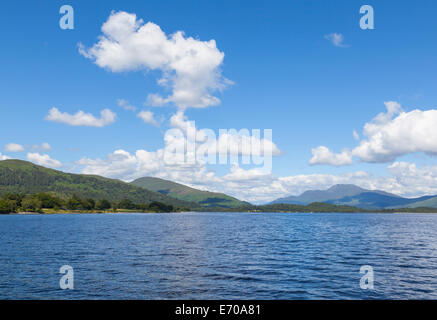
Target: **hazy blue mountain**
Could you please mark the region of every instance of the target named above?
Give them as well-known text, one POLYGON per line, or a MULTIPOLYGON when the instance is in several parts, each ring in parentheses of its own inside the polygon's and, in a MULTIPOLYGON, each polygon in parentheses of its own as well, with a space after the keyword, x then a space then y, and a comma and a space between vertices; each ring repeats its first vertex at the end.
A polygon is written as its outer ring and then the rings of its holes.
POLYGON ((335 185, 326 190, 315 190, 307 191, 299 196, 291 196, 278 199, 272 202, 272 204, 280 203, 306 205, 315 202, 321 202, 338 205, 344 205, 367 209, 379 209, 408 207, 411 208, 426 207, 437 208, 437 196, 426 196, 418 198, 405 198, 384 191, 376 190, 367 190, 351 184, 342 184, 340 185, 335 185))
POLYGON ((376 193, 372 192, 364 192, 360 194, 350 197, 346 197, 341 199, 335 200, 326 201, 326 203, 341 205, 346 205, 369 209, 397 208, 418 207, 433 207, 429 205, 414 205, 429 199, 431 199, 435 196, 427 196, 418 198, 408 199, 410 198, 395 197, 376 193))
POLYGON ((364 189, 352 184, 337 184, 326 190, 313 190, 307 191, 303 193, 299 196, 291 196, 283 198, 278 199, 272 202, 273 203, 305 204, 304 205, 314 202, 325 202, 342 199, 347 197, 351 197, 367 192, 373 192, 378 194, 390 196, 395 197, 399 197, 395 195, 387 193, 383 191, 375 190, 377 191, 372 191, 364 189))

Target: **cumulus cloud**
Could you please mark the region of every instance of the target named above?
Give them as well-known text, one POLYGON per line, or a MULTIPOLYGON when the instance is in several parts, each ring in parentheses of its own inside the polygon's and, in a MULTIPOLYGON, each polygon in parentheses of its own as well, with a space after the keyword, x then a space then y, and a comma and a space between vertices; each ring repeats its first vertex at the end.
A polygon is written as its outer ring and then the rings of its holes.
POLYGON ((1 152, 0 154, 0 161, 10 159, 10 157, 2 154, 1 152))
MULTIPOLYGON (((223 192, 244 200, 256 203, 262 203, 293 194, 295 195, 310 189, 328 188, 334 184, 343 183, 354 183, 360 186, 371 189, 380 189, 400 193, 405 192, 409 187, 398 182, 397 177, 374 177, 367 173, 361 171, 340 175, 319 174, 290 176, 286 177, 276 177, 270 172, 258 167, 243 168, 237 162, 232 165, 229 172, 219 177, 215 171, 209 169, 206 162, 200 161, 177 163, 169 162, 166 158, 166 149, 170 146, 179 145, 183 146, 182 155, 185 159, 190 156, 190 148, 186 148, 188 144, 203 144, 208 134, 202 129, 198 129, 193 122, 189 121, 183 112, 178 112, 170 118, 170 126, 186 133, 190 131, 194 131, 197 136, 188 142, 182 135, 170 135, 165 137, 165 147, 156 151, 138 150, 133 153, 120 149, 115 151, 102 159, 83 158, 77 162, 81 167, 81 173, 94 174, 130 181, 143 176, 153 176, 171 180, 204 190, 223 192)), ((216 145, 219 138, 215 138, 211 141, 216 145)), ((215 149, 217 155, 221 149, 215 149)), ((413 186, 411 190, 415 190, 413 186)))
MULTIPOLYGON (((171 146, 183 146, 181 153, 184 161, 197 151, 186 148, 190 144, 197 147, 205 141, 209 134, 203 129, 198 129, 194 122, 189 121, 183 112, 178 112, 170 118, 170 125, 173 129, 177 129, 184 134, 174 134, 166 135, 164 148, 153 151, 139 149, 132 153, 122 149, 117 150, 102 159, 83 158, 77 162, 82 173, 93 174, 130 181, 143 176, 152 176, 170 180, 188 185, 199 189, 225 193, 246 201, 257 203, 264 203, 280 197, 291 195, 297 195, 305 191, 313 189, 326 189, 336 184, 352 183, 367 189, 377 189, 405 196, 420 196, 426 194, 437 194, 437 166, 423 167, 419 168, 414 164, 402 162, 396 162, 387 167, 387 174, 382 176, 374 176, 364 171, 355 171, 339 175, 329 174, 313 174, 278 177, 260 167, 251 166, 245 169, 237 163, 233 163, 228 173, 218 177, 215 171, 208 168, 208 163, 204 161, 182 162, 170 162, 166 157, 166 152, 172 152, 171 146), (184 135, 191 131, 195 133, 195 137, 191 140, 187 140, 184 135)), ((348 162, 349 157, 339 158, 335 156, 329 161, 348 162)), ((220 138, 215 138, 210 141, 215 145, 220 138)), ((214 149, 217 155, 221 150, 214 149)), ((328 151, 329 159, 332 155, 328 151)))
POLYGON ((224 58, 224 53, 217 49, 215 40, 203 41, 190 37, 186 37, 181 30, 168 36, 157 24, 150 22, 144 23, 143 19, 137 19, 136 15, 125 12, 112 12, 108 19, 101 28, 103 34, 99 37, 99 41, 87 50, 81 43, 78 51, 84 56, 92 60, 99 66, 114 72, 119 72, 145 70, 158 70, 162 72, 162 77, 158 80, 158 84, 172 91, 170 95, 165 97, 159 94, 155 93, 149 95, 147 101, 149 105, 158 106, 168 103, 172 103, 180 108, 202 108, 217 105, 221 101, 213 93, 224 88, 230 81, 222 77, 220 68, 224 58))
POLYGON ((45 142, 40 145, 34 145, 30 148, 33 150, 50 151, 52 149, 49 143, 45 142))
MULTIPOLYGON (((233 163, 231 172, 223 177, 217 177, 215 173, 207 167, 210 159, 203 153, 208 150, 216 161, 219 155, 225 155, 228 161, 231 155, 241 156, 246 155, 256 159, 271 154, 266 150, 271 149, 272 156, 280 154, 280 150, 273 142, 261 137, 247 136, 236 131, 217 136, 212 130, 198 129, 193 121, 189 121, 182 111, 178 111, 170 119, 169 123, 171 128, 164 137, 164 147, 155 151, 151 151, 140 149, 132 153, 122 149, 117 150, 102 159, 81 158, 77 163, 81 168, 82 173, 103 175, 107 177, 121 179, 127 181, 146 176, 154 176, 182 183, 205 190, 224 192, 228 191, 233 192, 245 185, 250 186, 251 183, 265 181, 265 177, 273 177, 267 166, 260 167, 261 163, 252 165, 257 167, 247 170, 241 169, 237 163, 233 163), (222 148, 220 139, 227 139, 228 148, 222 148)), ((249 198, 251 192, 247 191, 249 198)))
POLYGON ((388 166, 388 170, 398 185, 400 186, 397 191, 407 196, 428 195, 433 195, 437 194, 437 166, 429 166, 417 167, 416 163, 402 162, 396 162, 388 166))
POLYGON ((45 154, 33 153, 27 153, 27 160, 39 165, 51 168, 58 168, 62 166, 61 162, 55 159, 52 159, 49 155, 45 154))
POLYGON ((416 109, 409 112, 404 111, 399 103, 391 101, 385 103, 386 111, 379 114, 369 122, 364 125, 363 136, 358 145, 350 152, 344 151, 340 154, 336 154, 332 152, 325 146, 321 146, 313 150, 313 156, 310 161, 311 164, 322 164, 341 165, 350 164, 352 156, 357 158, 361 161, 371 163, 382 163, 391 162, 404 155, 420 152, 430 155, 437 155, 437 110, 433 109, 424 111, 416 109), (327 161, 318 161, 323 158, 327 161))
POLYGON ((353 150, 353 154, 363 161, 368 162, 387 162, 395 160, 397 157, 411 153, 422 152, 429 155, 437 155, 437 110, 433 109, 424 111, 418 109, 408 112, 403 111, 399 103, 393 102, 385 102, 387 112, 380 114, 364 126, 363 134, 367 137, 361 141, 358 147, 353 150))
POLYGON ((340 166, 349 165, 353 163, 351 152, 347 150, 342 151, 339 155, 334 153, 324 146, 319 146, 319 147, 312 149, 312 157, 310 160, 310 165, 322 164, 336 166, 340 166))
POLYGON ((104 159, 95 159, 83 158, 76 163, 83 166, 82 173, 102 175, 108 177, 121 179, 127 181, 146 176, 154 176, 179 182, 186 183, 191 183, 197 181, 214 181, 214 174, 207 169, 204 165, 198 163, 188 164, 173 165, 164 160, 164 150, 161 149, 154 152, 150 152, 146 150, 138 150, 132 154, 124 150, 117 150, 110 154, 104 159))
POLYGON ((23 146, 19 144, 13 143, 8 143, 4 148, 5 151, 10 152, 23 152, 25 150, 23 146))
POLYGON ((48 151, 51 150, 51 145, 46 142, 45 142, 40 145, 26 146, 20 145, 22 144, 11 143, 7 144, 4 148, 5 151, 10 152, 23 152, 27 149, 34 150, 48 151))
MULTIPOLYGON (((277 145, 272 141, 272 137, 261 137, 261 130, 257 131, 250 131, 247 129, 241 129, 237 131, 236 129, 223 130, 217 134, 209 129, 197 129, 194 121, 189 121, 183 111, 179 111, 170 118, 170 126, 182 130, 187 136, 189 131, 191 132, 196 143, 202 144, 206 148, 215 154, 222 155, 232 155, 257 157, 270 156, 279 156, 281 152, 277 145)), ((269 133, 267 130, 264 134, 269 133)))
POLYGON ((45 142, 43 143, 42 143, 41 147, 40 145, 41 150, 46 151, 51 150, 51 147, 49 143, 45 142))
POLYGON ((137 109, 136 107, 130 104, 127 100, 123 99, 118 99, 117 103, 119 107, 123 108, 124 110, 133 111, 135 112, 137 109))
POLYGON ((54 106, 49 112, 45 119, 51 121, 60 123, 64 123, 73 126, 79 126, 102 127, 114 123, 116 118, 116 114, 109 109, 105 109, 100 112, 100 118, 95 117, 90 113, 86 113, 81 110, 74 114, 70 114, 66 112, 61 112, 54 106))
POLYGON ((344 42, 344 36, 340 33, 330 33, 332 34, 325 35, 324 38, 332 43, 334 46, 344 48, 348 47, 348 45, 345 45, 344 42))
POLYGON ((401 162, 395 162, 387 167, 387 175, 376 176, 364 171, 355 171, 343 174, 336 175, 332 174, 313 174, 276 177, 270 174, 263 174, 252 169, 245 170, 238 167, 233 168, 230 174, 226 175, 220 179, 220 185, 210 184, 210 189, 219 189, 219 191, 227 193, 242 199, 256 203, 264 203, 282 197, 292 195, 299 195, 307 190, 322 189, 327 189, 336 184, 354 184, 366 189, 375 190, 381 190, 407 197, 416 197, 426 195, 437 195, 437 166, 428 166, 418 167, 415 163, 401 162))
POLYGON ((163 156, 163 151, 149 152, 145 150, 138 150, 133 154, 123 150, 117 150, 103 159, 82 159, 77 163, 84 166, 81 173, 96 174, 128 181, 145 176, 152 176, 170 180, 188 185, 199 189, 225 193, 243 200, 255 203, 265 203, 281 197, 292 195, 298 195, 308 190, 321 189, 326 189, 336 184, 355 184, 364 188, 373 190, 377 189, 408 197, 437 194, 437 166, 425 166, 419 169, 414 163, 397 162, 387 167, 387 175, 376 176, 364 171, 355 171, 343 174, 312 174, 277 177, 258 168, 252 168, 244 169, 237 164, 232 166, 229 173, 219 177, 215 171, 209 170, 205 164, 199 163, 180 165, 170 165, 165 162, 163 156))
POLYGON ((144 122, 155 126, 159 126, 158 122, 157 121, 154 117, 154 113, 150 111, 142 111, 138 113, 138 117, 142 119, 144 122))

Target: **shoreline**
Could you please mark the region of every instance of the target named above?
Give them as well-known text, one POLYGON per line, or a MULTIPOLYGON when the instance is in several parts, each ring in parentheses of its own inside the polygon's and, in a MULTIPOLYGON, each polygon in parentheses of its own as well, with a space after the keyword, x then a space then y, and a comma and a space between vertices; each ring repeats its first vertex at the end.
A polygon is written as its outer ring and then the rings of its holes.
POLYGON ((326 213, 331 214, 335 213, 348 214, 428 214, 437 214, 437 212, 401 212, 403 211, 395 212, 377 212, 379 211, 371 212, 366 211, 358 212, 303 212, 281 211, 195 211, 161 212, 141 212, 134 210, 129 211, 125 210, 120 211, 63 211, 27 212, 23 212, 5 213, 0 215, 21 215, 25 216, 30 215, 42 215, 65 214, 127 214, 157 214, 192 213, 211 213, 215 212, 222 213, 251 213, 255 214, 260 213, 278 213, 301 214, 303 213, 308 214, 321 214, 326 213))

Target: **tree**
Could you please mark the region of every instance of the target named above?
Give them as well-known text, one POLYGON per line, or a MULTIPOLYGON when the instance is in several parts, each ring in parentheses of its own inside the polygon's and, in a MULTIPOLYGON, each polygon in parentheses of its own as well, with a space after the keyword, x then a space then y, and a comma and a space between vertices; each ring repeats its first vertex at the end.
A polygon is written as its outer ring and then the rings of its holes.
POLYGON ((67 202, 66 206, 68 210, 77 210, 81 209, 82 205, 81 203, 81 199, 80 199, 75 195, 73 195, 67 202))
POLYGON ((132 201, 128 199, 123 199, 125 200, 120 201, 118 205, 118 208, 123 209, 129 209, 127 210, 135 209, 136 207, 136 206, 132 201))
POLYGON ((42 202, 37 198, 33 196, 26 196, 22 201, 22 208, 24 211, 35 212, 40 212, 42 208, 42 202))
POLYGON ((53 208, 57 207, 58 208, 62 206, 62 201, 61 199, 51 195, 47 193, 39 193, 37 194, 36 195, 36 199, 37 198, 41 201, 43 209, 44 208, 53 208))
POLYGON ((21 203, 23 196, 19 194, 15 193, 9 193, 4 196, 3 197, 4 200, 10 200, 15 201, 16 204, 19 208, 21 205, 21 203))
POLYGON ((99 210, 107 210, 111 208, 111 204, 108 200, 104 199, 99 201, 96 203, 96 209, 99 210))
POLYGON ((17 212, 17 204, 15 200, 4 199, 0 199, 0 214, 4 214, 13 213, 17 212))
POLYGON ((151 203, 150 202, 149 208, 151 211, 158 212, 172 212, 174 208, 173 207, 172 205, 167 205, 163 203, 155 201, 151 203))
POLYGON ((87 200, 82 200, 81 203, 82 209, 87 210, 94 210, 95 208, 96 203, 95 202, 93 199, 85 199, 87 200))

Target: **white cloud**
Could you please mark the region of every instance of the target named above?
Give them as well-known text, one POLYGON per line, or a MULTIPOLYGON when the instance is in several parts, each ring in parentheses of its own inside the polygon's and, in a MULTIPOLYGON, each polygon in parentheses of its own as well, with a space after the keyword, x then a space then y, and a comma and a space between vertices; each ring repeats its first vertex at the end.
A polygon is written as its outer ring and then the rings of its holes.
POLYGON ((395 102, 386 102, 387 112, 380 114, 370 122, 365 124, 363 134, 367 137, 360 142, 360 145, 353 150, 353 155, 366 162, 387 162, 395 160, 397 157, 411 153, 422 152, 429 155, 437 155, 437 110, 433 109, 424 111, 419 110, 415 110, 408 112, 403 111, 400 105, 395 102))
POLYGON ((71 114, 64 112, 60 112, 56 107, 50 109, 48 114, 45 119, 51 121, 67 124, 73 126, 80 126, 101 127, 112 124, 115 120, 116 114, 109 109, 105 109, 100 112, 101 117, 97 118, 90 113, 86 113, 80 110, 75 114, 71 114))
POLYGON ((420 168, 414 163, 402 162, 396 162, 388 166, 388 170, 396 182, 399 186, 397 191, 407 196, 414 196, 427 194, 428 195, 433 195, 437 194, 437 166, 424 166, 420 168))
POLYGON ((332 43, 334 46, 344 48, 348 47, 348 45, 345 45, 344 42, 344 36, 340 33, 330 33, 332 34, 325 35, 324 38, 332 43))
POLYGON ((45 142, 40 145, 34 145, 30 148, 33 150, 50 151, 52 149, 49 143, 45 142))
POLYGON ((363 137, 358 146, 350 151, 344 151, 340 154, 332 153, 326 146, 321 146, 313 150, 313 157, 310 161, 311 164, 321 164, 342 165, 351 164, 351 157, 356 157, 361 161, 371 163, 382 163, 394 161, 401 156, 418 152, 422 152, 428 155, 437 155, 437 110, 433 109, 424 111, 416 109, 409 112, 404 111, 399 103, 391 101, 385 103, 387 111, 379 114, 371 121, 364 125, 363 133, 363 137))
POLYGON ((13 143, 8 143, 4 148, 5 151, 10 152, 23 152, 25 150, 23 146, 19 144, 13 143))
POLYGON ((41 148, 40 146, 41 150, 46 151, 52 150, 51 149, 51 147, 49 143, 46 142, 42 143, 41 148))
POLYGON ((357 130, 353 130, 353 136, 355 140, 360 140, 360 136, 359 135, 356 131, 357 130))
MULTIPOLYGON (((230 173, 222 177, 217 177, 214 171, 208 169, 206 159, 196 158, 195 154, 203 144, 208 143, 212 149, 214 157, 225 151, 219 148, 220 138, 214 136, 209 141, 207 129, 197 129, 194 122, 188 120, 181 110, 171 117, 169 123, 172 129, 178 129, 179 134, 174 133, 166 134, 164 139, 165 147, 154 151, 138 150, 133 153, 120 149, 113 152, 103 159, 95 159, 83 158, 76 163, 82 167, 81 173, 95 174, 127 181, 146 176, 154 176, 182 183, 205 190, 224 192, 230 192, 238 197, 247 196, 249 200, 260 196, 256 189, 249 187, 254 183, 264 183, 266 178, 274 179, 270 172, 263 167, 258 167, 246 170, 241 169, 238 165, 234 164, 230 173), (180 162, 169 161, 168 154, 174 152, 177 157, 181 156, 184 161, 180 162), (185 139, 190 131, 196 135, 193 140, 185 139), (241 190, 244 185, 248 188, 243 195, 241 190), (191 157, 196 161, 185 161, 191 157)), ((239 155, 246 154, 257 157, 263 154, 265 148, 270 147, 274 156, 281 152, 273 142, 264 139, 228 134, 230 145, 228 156, 234 152, 239 155), (251 147, 255 145, 262 145, 261 151, 251 147), (248 144, 251 148, 247 149, 241 147, 242 143, 248 144)))
POLYGON ((3 155, 1 152, 0 155, 0 161, 2 160, 6 160, 11 158, 10 157, 6 155, 3 155))
POLYGON ((155 93, 148 96, 148 103, 155 106, 172 103, 181 108, 202 108, 219 104, 220 100, 211 94, 225 87, 230 82, 222 77, 220 67, 223 63, 224 53, 218 50, 215 40, 203 41, 189 37, 185 37, 184 33, 180 31, 170 35, 165 34, 158 25, 151 22, 144 23, 142 19, 137 19, 136 15, 125 12, 112 12, 108 19, 103 25, 101 29, 103 33, 99 38, 99 42, 89 49, 85 49, 80 43, 79 52, 85 57, 93 60, 98 66, 108 69, 113 72, 136 71, 141 70, 162 70, 162 78, 158 80, 158 84, 166 88, 170 88, 172 92, 169 96, 165 97, 155 93))
POLYGON ((27 160, 28 160, 38 165, 39 165, 51 168, 58 168, 62 166, 61 162, 55 159, 52 159, 49 155, 45 154, 33 153, 27 153, 27 160))
POLYGON ((122 178, 129 179, 134 177, 135 167, 137 161, 135 157, 126 151, 122 150, 115 150, 113 154, 108 155, 106 159, 103 160, 99 159, 93 159, 83 158, 76 163, 86 166, 82 173, 89 174, 94 174, 112 178, 122 178))
POLYGON ((238 130, 227 130, 218 134, 207 129, 197 129, 194 121, 189 121, 183 111, 179 111, 170 118, 170 126, 182 130, 186 135, 188 131, 194 132, 196 142, 208 147, 209 150, 213 150, 217 154, 243 155, 257 157, 267 156, 270 151, 272 156, 278 156, 282 153, 275 143, 266 137, 261 138, 261 131, 258 136, 254 134, 247 129, 238 130))
POLYGON ((134 111, 134 113, 137 109, 136 107, 130 104, 127 100, 123 99, 118 99, 117 103, 119 107, 120 107, 124 109, 130 111, 134 111))
POLYGON ((257 203, 261 203, 271 201, 281 197, 292 195, 299 195, 307 190, 326 189, 336 184, 354 184, 366 189, 375 190, 381 190, 407 197, 416 197, 426 195, 437 195, 437 166, 424 166, 420 168, 414 163, 396 162, 387 167, 387 175, 375 176, 363 171, 355 171, 344 174, 335 175, 331 174, 314 174, 277 177, 267 174, 262 174, 251 169, 247 170, 240 168, 233 168, 232 172, 220 179, 220 184, 218 185, 211 183, 209 189, 215 189, 232 195, 238 198, 257 203))
POLYGON ((45 142, 40 145, 34 145, 30 147, 21 145, 20 144, 12 143, 7 144, 4 148, 5 151, 10 152, 23 152, 27 149, 36 150, 47 151, 51 150, 51 146, 46 142, 45 142))
POLYGON ((133 154, 123 150, 117 150, 103 159, 93 159, 83 158, 76 163, 84 166, 82 173, 100 175, 112 178, 116 178, 128 181, 141 177, 148 176, 155 176, 179 182, 208 181, 214 182, 214 174, 209 173, 205 166, 197 163, 189 164, 172 165, 164 160, 164 150, 161 149, 155 152, 150 152, 146 150, 138 150, 133 154))
POLYGON ((310 165, 323 164, 327 165, 338 166, 349 165, 353 163, 351 152, 347 150, 343 150, 341 154, 336 154, 331 151, 325 146, 319 146, 319 147, 312 149, 312 157, 310 160, 310 165))
POLYGON ((144 122, 155 126, 160 126, 154 117, 154 113, 150 111, 142 111, 138 113, 138 117, 141 118, 144 122))
POLYGON ((230 172, 222 176, 218 176, 214 171, 208 170, 204 164, 180 165, 173 166, 166 165, 163 156, 162 150, 155 152, 149 152, 145 150, 139 150, 132 154, 123 150, 117 150, 104 159, 82 159, 77 163, 84 166, 81 173, 96 174, 128 181, 145 176, 154 176, 185 184, 199 189, 225 193, 245 201, 256 203, 265 203, 281 197, 292 195, 298 195, 307 190, 326 189, 336 184, 355 184, 364 188, 373 190, 377 189, 408 197, 437 194, 437 166, 417 168, 416 164, 397 162, 387 167, 389 175, 375 176, 363 171, 355 171, 339 175, 329 174, 313 174, 278 177, 257 168, 244 169, 236 165, 232 166, 230 172))

